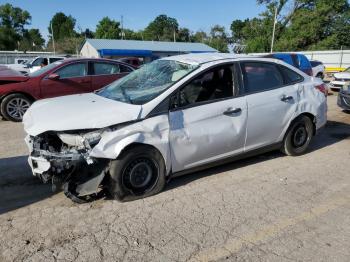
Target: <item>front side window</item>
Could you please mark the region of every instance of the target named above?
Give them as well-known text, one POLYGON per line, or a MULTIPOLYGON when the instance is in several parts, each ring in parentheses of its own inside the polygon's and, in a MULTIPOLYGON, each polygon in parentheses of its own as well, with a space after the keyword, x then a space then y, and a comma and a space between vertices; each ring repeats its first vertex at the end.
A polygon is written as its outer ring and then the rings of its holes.
POLYGON ((97 94, 107 98, 123 102, 140 105, 148 102, 152 100, 171 86, 199 67, 196 65, 192 65, 171 60, 157 60, 138 69, 132 72, 128 75, 112 83, 101 90, 97 94))
POLYGON ((87 75, 86 64, 84 63, 77 63, 73 64, 70 64, 56 71, 58 72, 56 72, 60 77, 61 79, 66 78, 82 77, 87 75))
POLYGON ((276 65, 271 63, 253 62, 242 62, 242 70, 244 81, 245 92, 248 94, 278 88, 284 85, 283 78, 276 65))
POLYGON ((120 69, 118 64, 107 63, 95 62, 93 64, 94 75, 105 75, 116 74, 120 73, 120 69))
POLYGON ((180 91, 179 100, 179 106, 182 107, 198 103, 211 101, 219 99, 231 98, 235 96, 239 95, 239 74, 238 69, 236 65, 227 65, 214 68, 197 77, 188 84, 180 91))
POLYGON ((44 60, 44 58, 38 58, 34 60, 32 64, 32 66, 40 66, 41 64, 44 60))
POLYGON ((40 70, 37 70, 29 74, 30 77, 36 77, 46 73, 51 70, 60 65, 61 63, 62 65, 62 61, 59 61, 55 62, 39 69, 40 70))

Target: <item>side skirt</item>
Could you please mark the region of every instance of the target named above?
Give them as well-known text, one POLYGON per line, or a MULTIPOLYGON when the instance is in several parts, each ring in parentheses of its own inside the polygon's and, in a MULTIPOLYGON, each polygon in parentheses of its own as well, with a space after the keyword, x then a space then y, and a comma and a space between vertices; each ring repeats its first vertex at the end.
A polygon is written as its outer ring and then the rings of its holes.
POLYGON ((196 167, 184 170, 173 173, 171 173, 169 178, 173 178, 192 173, 200 171, 214 167, 232 162, 243 159, 262 154, 268 152, 281 149, 282 145, 282 141, 274 144, 257 149, 252 150, 248 152, 243 153, 239 155, 234 156, 223 159, 203 165, 196 167))

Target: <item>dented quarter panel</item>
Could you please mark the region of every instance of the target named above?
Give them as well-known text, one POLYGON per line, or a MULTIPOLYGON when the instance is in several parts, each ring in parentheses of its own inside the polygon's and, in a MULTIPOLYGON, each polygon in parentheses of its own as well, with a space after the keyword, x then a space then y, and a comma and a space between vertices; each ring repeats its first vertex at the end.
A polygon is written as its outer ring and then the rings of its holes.
POLYGON ((102 140, 91 150, 90 157, 114 159, 118 158, 123 149, 129 145, 135 143, 139 143, 154 146, 160 152, 164 159, 168 173, 170 172, 171 166, 169 144, 169 125, 168 114, 164 114, 153 117, 147 118, 143 120, 126 126, 116 130, 109 130, 102 134, 102 140))

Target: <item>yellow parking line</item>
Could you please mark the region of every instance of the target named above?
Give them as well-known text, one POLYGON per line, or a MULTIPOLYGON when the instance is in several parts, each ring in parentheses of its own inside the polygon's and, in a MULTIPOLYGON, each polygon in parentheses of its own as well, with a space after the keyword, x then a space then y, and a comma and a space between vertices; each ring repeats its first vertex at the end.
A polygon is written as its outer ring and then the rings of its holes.
POLYGON ((265 227, 259 231, 243 236, 238 239, 234 239, 228 240, 224 246, 216 248, 205 250, 197 254, 193 259, 193 261, 212 261, 219 260, 238 252, 245 244, 257 244, 262 241, 277 234, 288 227, 298 224, 298 223, 308 221, 320 216, 328 212, 336 209, 346 204, 350 203, 350 197, 339 197, 341 198, 334 199, 328 202, 322 204, 312 209, 297 216, 291 218, 287 218, 279 221, 275 224, 269 225, 265 227))

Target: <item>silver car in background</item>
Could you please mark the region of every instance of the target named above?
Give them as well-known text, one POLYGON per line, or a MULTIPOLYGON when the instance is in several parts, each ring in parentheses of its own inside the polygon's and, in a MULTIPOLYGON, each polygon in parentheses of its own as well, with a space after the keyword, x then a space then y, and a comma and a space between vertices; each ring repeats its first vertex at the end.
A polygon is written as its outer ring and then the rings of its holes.
POLYGON ((24 116, 24 126, 27 133, 26 141, 30 150, 29 162, 34 175, 59 187, 63 187, 66 195, 76 202, 88 201, 101 192, 108 192, 112 197, 121 201, 128 201, 153 195, 161 191, 171 177, 188 173, 217 164, 270 150, 280 149, 288 155, 296 156, 305 153, 312 138, 327 121, 326 88, 320 79, 311 77, 282 61, 274 59, 213 53, 215 54, 191 54, 164 58, 146 65, 95 93, 68 96, 43 100, 34 103, 24 116))

